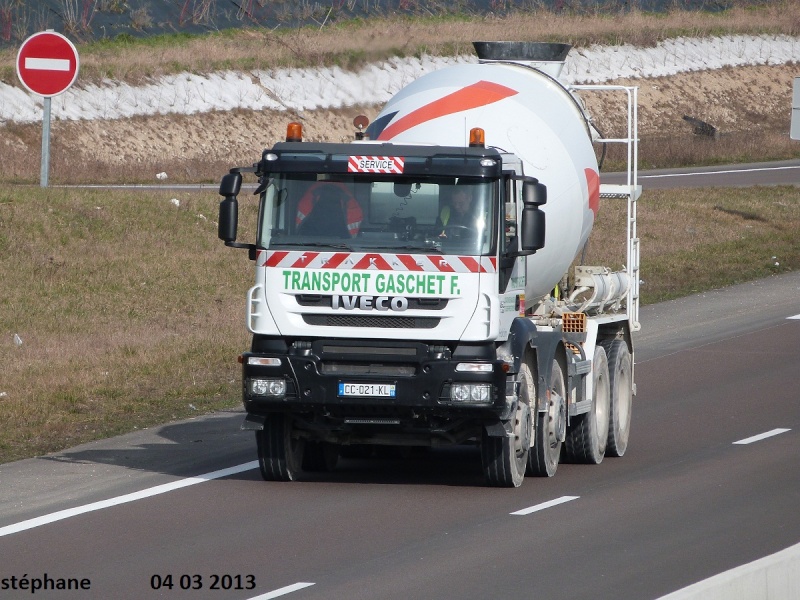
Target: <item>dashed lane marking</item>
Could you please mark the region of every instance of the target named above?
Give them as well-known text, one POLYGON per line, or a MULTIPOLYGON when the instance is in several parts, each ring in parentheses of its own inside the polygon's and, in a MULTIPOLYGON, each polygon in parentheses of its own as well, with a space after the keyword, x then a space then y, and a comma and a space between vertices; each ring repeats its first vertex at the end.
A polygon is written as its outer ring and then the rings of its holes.
POLYGON ((248 600, 269 600, 315 585, 314 583, 304 582, 299 582, 292 585, 284 587, 250 599, 248 600))
POLYGON ((790 431, 790 429, 784 428, 778 428, 747 438, 746 438, 732 443, 738 445, 745 445, 749 444, 790 431))
POLYGON ((517 511, 510 513, 510 515, 523 516, 562 504, 579 498, 579 496, 564 496, 517 511))

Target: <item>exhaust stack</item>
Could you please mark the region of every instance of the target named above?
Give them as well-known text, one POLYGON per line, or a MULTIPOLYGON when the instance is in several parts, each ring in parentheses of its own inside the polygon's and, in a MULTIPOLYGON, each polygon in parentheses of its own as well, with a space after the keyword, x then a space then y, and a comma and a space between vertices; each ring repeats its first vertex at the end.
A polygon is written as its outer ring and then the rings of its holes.
POLYGON ((560 43, 526 42, 494 41, 495 42, 477 41, 472 43, 481 63, 502 62, 512 62, 535 68, 555 78, 559 77, 572 45, 560 43))

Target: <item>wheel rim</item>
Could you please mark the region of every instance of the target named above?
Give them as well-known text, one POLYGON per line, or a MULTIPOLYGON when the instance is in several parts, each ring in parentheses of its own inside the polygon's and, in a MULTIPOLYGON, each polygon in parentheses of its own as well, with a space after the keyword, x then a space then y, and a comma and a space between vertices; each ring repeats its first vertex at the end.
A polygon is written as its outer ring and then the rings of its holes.
POLYGON ((548 420, 546 432, 547 438, 547 447, 549 451, 551 460, 558 460, 558 456, 560 452, 560 443, 564 438, 566 430, 566 404, 564 384, 559 365, 559 370, 554 372, 551 380, 549 404, 548 409, 548 420))
POLYGON ((517 461, 521 463, 523 471, 526 459, 527 461, 527 454, 530 447, 530 441, 531 419, 529 407, 525 404, 521 402, 518 404, 515 422, 515 429, 514 450, 517 461))
POLYGON ((619 431, 623 436, 628 431, 631 415, 631 405, 632 401, 630 375, 626 369, 618 374, 617 381, 617 405, 615 409, 619 431))
POLYGON ((530 406, 535 396, 535 392, 533 386, 532 378, 529 372, 523 370, 521 386, 520 385, 521 396, 518 402, 515 418, 514 441, 514 447, 515 457, 521 471, 524 472, 530 447, 533 425, 530 406))
POLYGON ((549 446, 551 450, 555 450, 564 437, 566 429, 566 414, 564 397, 555 393, 551 393, 551 400, 548 418, 549 425, 548 430, 548 436, 549 446))
POLYGON ((522 379, 521 391, 523 396, 520 400, 517 413, 521 426, 520 430, 522 435, 518 437, 518 443, 517 455, 518 459, 524 453, 526 458, 530 447, 534 432, 534 425, 531 407, 535 406, 536 398, 535 388, 532 375, 525 370, 522 379), (519 418, 522 405, 526 406, 523 410, 524 414, 521 419, 519 418))
POLYGON ((605 372, 596 381, 594 393, 595 396, 594 401, 597 437, 598 442, 605 447, 605 441, 608 437, 609 429, 609 418, 611 399, 610 394, 609 381, 605 372))
POLYGON ((611 455, 619 457, 624 455, 627 449, 631 423, 633 394, 632 387, 632 358, 628 349, 624 342, 616 341, 611 346, 611 352, 613 367, 611 374, 611 381, 614 387, 612 391, 612 403, 610 409, 610 422, 609 443, 611 455))

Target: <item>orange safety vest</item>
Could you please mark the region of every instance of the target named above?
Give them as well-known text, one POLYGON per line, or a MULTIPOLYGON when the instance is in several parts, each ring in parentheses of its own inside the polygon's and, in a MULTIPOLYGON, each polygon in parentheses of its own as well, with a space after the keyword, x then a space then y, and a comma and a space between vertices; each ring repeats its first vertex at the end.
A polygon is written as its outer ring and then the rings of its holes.
POLYGON ((322 186, 335 186, 344 192, 347 197, 346 206, 341 206, 346 213, 346 219, 348 231, 351 237, 356 236, 359 232, 361 223, 363 219, 363 213, 361 207, 344 184, 337 182, 318 182, 311 186, 301 198, 297 205, 296 222, 298 226, 309 214, 313 208, 313 202, 314 192, 322 186))

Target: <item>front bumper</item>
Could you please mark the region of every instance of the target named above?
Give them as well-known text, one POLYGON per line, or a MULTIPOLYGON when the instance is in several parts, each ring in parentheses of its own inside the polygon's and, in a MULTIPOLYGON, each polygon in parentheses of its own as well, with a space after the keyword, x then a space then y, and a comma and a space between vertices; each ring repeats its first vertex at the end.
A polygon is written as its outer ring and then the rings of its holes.
POLYGON ((243 354, 243 399, 245 408, 249 414, 262 415, 277 412, 310 413, 341 419, 361 417, 403 419, 417 416, 507 418, 513 408, 516 397, 507 375, 505 362, 496 358, 493 344, 450 347, 416 342, 330 339, 298 342, 277 348, 277 352, 259 350, 243 354), (479 400, 458 401, 451 398, 451 386, 462 383, 483 386, 490 391, 479 400), (251 385, 253 380, 285 381, 285 394, 274 396, 254 394, 251 385), (484 365, 485 371, 458 372, 458 364, 484 365), (344 395, 343 384, 348 384, 346 391, 351 394, 364 390, 364 395, 344 395), (377 395, 388 391, 392 390, 392 395, 377 395))

